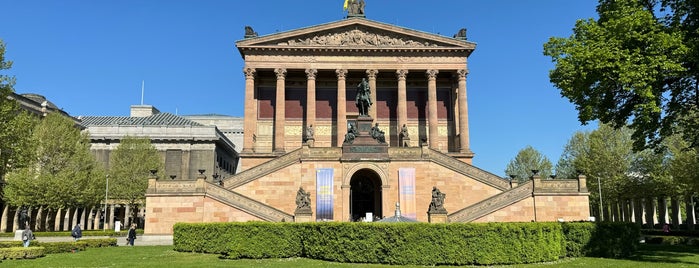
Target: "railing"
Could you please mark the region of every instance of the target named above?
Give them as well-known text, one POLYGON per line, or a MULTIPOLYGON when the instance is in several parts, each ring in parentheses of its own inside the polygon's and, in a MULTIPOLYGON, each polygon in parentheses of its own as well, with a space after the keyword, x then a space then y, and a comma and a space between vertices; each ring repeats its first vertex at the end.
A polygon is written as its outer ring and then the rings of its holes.
POLYGON ((303 152, 303 148, 299 148, 295 150, 276 158, 261 164, 230 177, 223 180, 224 187, 231 190, 255 180, 263 176, 271 173, 280 169, 291 165, 300 161, 303 152))
POLYGON ((247 197, 230 190, 219 187, 209 183, 206 188, 206 195, 230 206, 239 209, 259 218, 269 221, 274 222, 284 221, 289 222, 293 222, 294 219, 292 215, 284 212, 273 207, 247 197))
POLYGON ((441 165, 454 171, 472 178, 487 185, 503 191, 508 190, 510 187, 509 181, 503 179, 498 176, 478 168, 447 155, 435 150, 428 148, 423 149, 428 151, 423 156, 423 158, 429 159, 436 163, 441 165))
POLYGON ((469 222, 475 220, 526 198, 532 196, 533 188, 533 181, 529 181, 519 186, 491 197, 482 201, 453 213, 448 216, 449 222, 469 222))

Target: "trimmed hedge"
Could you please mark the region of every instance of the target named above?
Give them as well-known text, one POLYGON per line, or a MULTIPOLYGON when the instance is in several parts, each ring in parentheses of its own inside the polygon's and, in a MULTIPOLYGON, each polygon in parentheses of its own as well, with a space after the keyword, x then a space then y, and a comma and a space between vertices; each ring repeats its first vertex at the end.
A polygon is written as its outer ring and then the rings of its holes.
POLYGON ((579 257, 583 256, 612 258, 627 257, 631 256, 638 248, 640 237, 640 229, 635 223, 611 222, 603 222, 599 223, 585 222, 576 222, 574 223, 562 223, 563 233, 565 240, 566 256, 571 257, 579 257))
POLYGON ((417 223, 358 223, 338 222, 292 223, 248 222, 244 223, 177 223, 174 227, 174 249, 178 251, 221 254, 228 258, 278 258, 301 257, 348 263, 376 263, 400 265, 486 265, 532 263, 556 260, 561 257, 593 256, 598 257, 628 257, 638 248, 640 229, 634 223, 596 223, 586 222, 564 223, 461 223, 439 224, 417 223))
POLYGON ((45 256, 45 249, 42 247, 36 247, 32 246, 27 248, 21 247, 16 247, 0 248, 0 259, 32 259, 45 256))

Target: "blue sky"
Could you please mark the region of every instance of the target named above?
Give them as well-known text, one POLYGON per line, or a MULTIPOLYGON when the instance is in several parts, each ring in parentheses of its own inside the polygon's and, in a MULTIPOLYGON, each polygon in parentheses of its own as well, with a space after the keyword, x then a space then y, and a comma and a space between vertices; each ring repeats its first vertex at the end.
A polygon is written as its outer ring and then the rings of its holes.
MULTIPOLYGON (((144 104, 155 105, 160 111, 185 115, 210 113, 243 116, 244 78, 242 71, 243 61, 234 44, 243 38, 245 25, 251 25, 260 36, 344 19, 343 0, 270 1, 196 0, 113 0, 109 1, 81 0, 6 0, 2 2, 3 25, 0 29, 0 37, 7 45, 6 59, 14 61, 13 69, 2 72, 17 77, 16 92, 41 94, 72 115, 128 115, 130 105, 141 103, 141 83, 145 80, 144 104)), ((595 0, 538 0, 526 1, 504 0, 440 0, 430 1, 408 0, 366 0, 366 15, 369 19, 450 37, 463 27, 468 28, 468 39, 478 45, 469 60, 468 93, 471 149, 475 152, 474 165, 504 177, 506 165, 523 148, 530 145, 544 154, 556 165, 565 144, 575 131, 592 129, 597 125, 580 126, 574 106, 549 83, 548 72, 553 66, 549 58, 543 55, 543 45, 551 36, 568 37, 577 19, 596 18, 595 0)))

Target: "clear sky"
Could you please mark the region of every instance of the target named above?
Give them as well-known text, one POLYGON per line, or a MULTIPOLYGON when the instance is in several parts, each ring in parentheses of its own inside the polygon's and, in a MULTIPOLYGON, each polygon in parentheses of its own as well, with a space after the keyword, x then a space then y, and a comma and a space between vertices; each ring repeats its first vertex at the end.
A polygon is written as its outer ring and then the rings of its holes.
MULTIPOLYGON (((7 45, 6 59, 14 61, 13 69, 2 73, 16 76, 16 93, 39 93, 73 116, 88 115, 127 116, 130 105, 141 104, 141 84, 145 81, 144 104, 154 105, 161 111, 182 115, 205 114, 243 115, 244 84, 243 61, 235 46, 236 41, 243 39, 245 25, 251 25, 261 36, 344 19, 343 0, 268 1, 208 0, 5 0, 1 3, 3 23, 0 27, 0 37, 7 45)), ((543 44, 551 37, 569 37, 576 19, 595 18, 596 0, 438 0, 430 1, 408 0, 366 0, 366 18, 373 20, 451 37, 462 27, 468 28, 468 39, 478 45, 469 59, 468 92, 471 149, 475 152, 474 165, 504 177, 506 165, 524 147, 531 145, 556 164, 566 143, 575 131, 591 129, 597 125, 580 126, 574 106, 549 83, 548 74, 553 65, 543 54, 543 44)))

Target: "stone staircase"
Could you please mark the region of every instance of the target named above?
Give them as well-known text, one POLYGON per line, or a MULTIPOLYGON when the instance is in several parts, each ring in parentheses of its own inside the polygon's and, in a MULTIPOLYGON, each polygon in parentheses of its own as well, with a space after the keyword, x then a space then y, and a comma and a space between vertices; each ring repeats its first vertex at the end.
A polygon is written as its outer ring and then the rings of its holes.
POLYGON ((448 215, 449 222, 470 222, 494 212, 524 199, 532 196, 534 188, 534 181, 529 181, 509 190, 503 192, 451 214, 448 215))
POLYGON ((423 154, 421 159, 429 160, 444 167, 448 168, 456 172, 474 179, 480 182, 500 190, 505 191, 511 188, 509 182, 496 175, 459 160, 455 158, 435 150, 426 147, 422 149, 423 154))
POLYGON ((304 148, 299 148, 295 150, 274 159, 261 164, 237 174, 223 180, 223 184, 226 189, 232 190, 240 186, 244 185, 261 177, 274 172, 283 168, 300 162, 301 156, 302 158, 304 148))
POLYGON ((289 214, 270 206, 240 194, 228 189, 223 188, 213 184, 209 183, 206 187, 206 196, 228 205, 232 207, 246 212, 257 217, 267 221, 276 222, 282 221, 291 222, 294 220, 293 215, 289 214))

